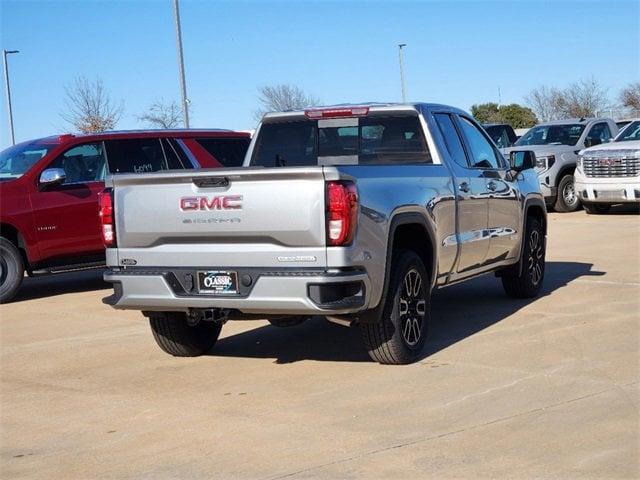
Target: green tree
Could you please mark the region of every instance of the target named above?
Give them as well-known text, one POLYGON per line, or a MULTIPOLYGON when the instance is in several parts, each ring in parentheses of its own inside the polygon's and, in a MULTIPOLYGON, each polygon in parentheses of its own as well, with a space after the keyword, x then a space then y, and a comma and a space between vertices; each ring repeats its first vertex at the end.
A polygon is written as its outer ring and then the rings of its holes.
POLYGON ((500 105, 492 102, 472 105, 471 112, 475 119, 482 124, 493 123, 508 123, 514 128, 527 128, 535 125, 538 121, 535 114, 531 109, 518 104, 500 105))
POLYGON ((499 106, 499 113, 504 123, 507 123, 514 128, 529 128, 538 123, 538 119, 531 109, 514 103, 515 104, 503 105, 499 106))
POLYGON ((478 122, 482 124, 491 123, 497 123, 502 122, 500 115, 499 108, 498 104, 494 103, 485 103, 481 104, 475 104, 471 106, 471 112, 473 116, 478 122))

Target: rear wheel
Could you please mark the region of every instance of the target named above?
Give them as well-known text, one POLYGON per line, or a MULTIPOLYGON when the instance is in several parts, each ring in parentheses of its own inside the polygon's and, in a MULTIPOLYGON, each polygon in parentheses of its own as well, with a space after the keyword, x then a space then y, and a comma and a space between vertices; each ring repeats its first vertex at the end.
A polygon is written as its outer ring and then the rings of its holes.
POLYGON ((269 323, 274 326, 282 328, 290 327, 299 325, 311 317, 305 316, 287 316, 289 317, 276 318, 268 319, 269 323))
POLYGON ((545 269, 545 245, 544 232, 541 224, 538 219, 530 216, 527 219, 522 256, 520 261, 503 272, 501 277, 503 286, 505 291, 510 297, 517 298, 531 298, 536 296, 539 292, 543 284, 545 269))
POLYGON ((0 237, 0 303, 5 303, 10 301, 16 294, 20 287, 24 277, 24 265, 22 257, 15 245, 6 238, 0 237))
POLYGON ((587 204, 583 204, 585 210, 587 214, 604 214, 608 212, 611 208, 611 204, 593 203, 587 204))
POLYGON ((575 190, 574 178, 572 174, 563 175, 558 185, 557 196, 554 206, 554 210, 557 212, 572 212, 578 210, 580 203, 578 196, 575 190))
POLYGON ((404 250, 394 255, 392 262, 390 275, 389 290, 382 309, 382 315, 378 323, 364 323, 360 325, 362 336, 370 357, 381 364, 406 364, 415 361, 419 356, 424 346, 429 330, 430 311, 429 313, 430 280, 422 260, 415 252, 404 250))
POLYGON ((187 321, 186 314, 179 312, 154 312, 149 315, 150 324, 154 338, 161 349, 171 355, 181 357, 192 357, 202 355, 211 349, 217 340, 222 327, 221 323, 203 320, 194 325, 190 325, 187 321))

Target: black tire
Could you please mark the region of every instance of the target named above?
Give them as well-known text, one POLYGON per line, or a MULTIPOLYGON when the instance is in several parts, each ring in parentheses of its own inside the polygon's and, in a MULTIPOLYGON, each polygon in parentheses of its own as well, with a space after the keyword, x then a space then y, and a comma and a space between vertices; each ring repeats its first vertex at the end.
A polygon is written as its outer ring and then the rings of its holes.
POLYGON ((430 320, 430 279, 421 258, 414 251, 402 250, 393 255, 388 291, 383 304, 381 317, 377 323, 361 323, 360 327, 363 340, 371 358, 382 364, 409 364, 419 358, 429 332, 430 320))
POLYGON ((611 208, 611 204, 593 203, 583 203, 584 208, 587 214, 604 214, 608 212, 611 208))
POLYGON ((309 318, 311 318, 308 316, 299 315, 301 316, 290 316, 279 318, 274 318, 268 319, 269 323, 274 326, 281 328, 291 327, 296 326, 301 324, 309 318))
POLYGON ((568 212, 572 212, 578 210, 580 206, 580 201, 575 188, 574 178, 572 174, 567 174, 562 177, 558 185, 557 192, 557 197, 554 206, 554 210, 561 213, 568 212))
POLYGON ((504 289, 508 296, 515 298, 531 298, 536 296, 539 292, 542 286, 544 280, 545 266, 545 251, 546 247, 543 228, 538 219, 534 217, 528 216, 526 224, 526 230, 523 239, 524 244, 521 260, 516 264, 503 272, 501 278, 504 289))
POLYGON ((4 303, 8 302, 15 296, 21 285, 24 277, 24 263, 20 252, 15 245, 4 237, 0 237, 0 303, 4 303))
POLYGON ((179 357, 192 357, 202 355, 211 349, 217 340, 222 327, 221 323, 209 321, 201 321, 192 326, 187 323, 186 314, 179 312, 153 312, 149 317, 151 329, 155 340, 160 348, 168 354, 179 357))

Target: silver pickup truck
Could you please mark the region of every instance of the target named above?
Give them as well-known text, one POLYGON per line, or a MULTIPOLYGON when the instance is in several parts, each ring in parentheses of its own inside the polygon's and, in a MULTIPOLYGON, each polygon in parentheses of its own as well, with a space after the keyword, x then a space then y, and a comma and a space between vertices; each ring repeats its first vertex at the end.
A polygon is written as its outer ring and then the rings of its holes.
POLYGON ((481 127, 466 112, 447 106, 421 103, 335 107, 266 115, 252 140, 243 168, 114 176, 101 198, 101 217, 110 269, 103 278, 114 285, 114 293, 103 301, 117 309, 138 309, 148 317, 157 344, 174 356, 195 356, 207 351, 215 344, 223 324, 230 319, 267 319, 276 326, 293 326, 316 314, 341 324, 359 323, 366 349, 375 361, 390 364, 410 363, 419 357, 429 331, 431 290, 494 271, 511 297, 535 297, 543 284, 545 262, 546 212, 535 171, 535 155, 529 151, 515 151, 507 162, 481 127))

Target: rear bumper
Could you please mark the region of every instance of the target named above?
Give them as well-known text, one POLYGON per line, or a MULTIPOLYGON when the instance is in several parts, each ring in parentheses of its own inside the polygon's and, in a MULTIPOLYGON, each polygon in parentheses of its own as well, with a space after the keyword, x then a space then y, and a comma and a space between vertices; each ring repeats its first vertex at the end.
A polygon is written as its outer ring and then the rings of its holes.
POLYGON ((251 282, 241 283, 238 295, 220 296, 198 294, 192 279, 197 278, 197 269, 183 268, 137 268, 122 270, 115 269, 105 272, 104 280, 114 284, 114 292, 111 296, 104 298, 103 302, 117 309, 129 309, 151 311, 187 311, 191 309, 229 309, 248 314, 314 315, 355 313, 366 309, 371 289, 369 276, 362 270, 294 270, 238 269, 224 268, 224 270, 236 270, 239 278, 251 277, 251 282))

